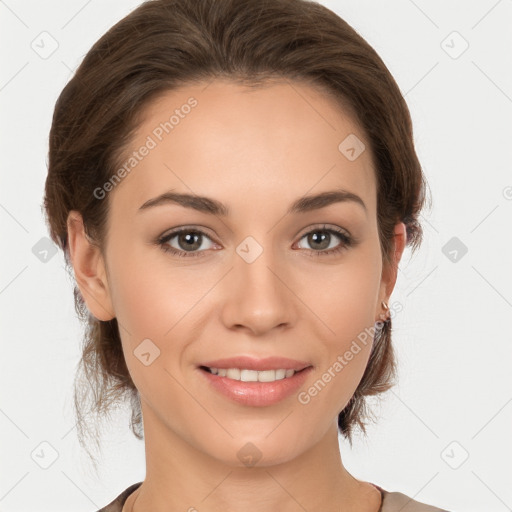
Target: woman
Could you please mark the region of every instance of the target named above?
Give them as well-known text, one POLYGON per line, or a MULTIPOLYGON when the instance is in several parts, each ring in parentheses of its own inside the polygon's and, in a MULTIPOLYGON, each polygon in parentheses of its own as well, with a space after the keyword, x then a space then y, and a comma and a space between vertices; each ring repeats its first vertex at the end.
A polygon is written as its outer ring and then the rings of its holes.
MULTIPOLYGON (((409 111, 392 76, 374 50, 344 21, 322 5, 301 0, 155 0, 143 4, 113 27, 93 46, 57 101, 50 136, 49 172, 45 192, 45 205, 51 237, 62 248, 76 278, 76 308, 87 324, 81 367, 95 390, 92 410, 101 413, 125 394, 133 402, 132 431, 146 442, 146 478, 128 488, 101 511, 235 510, 254 511, 337 510, 402 512, 442 510, 353 477, 342 464, 337 433, 351 441, 354 426, 365 432, 365 399, 391 388, 396 366, 391 343, 391 297, 404 247, 418 248, 423 233, 417 219, 424 203, 426 182, 414 149, 409 111)), ((85 389, 77 380, 75 394, 80 433, 89 428, 82 412, 85 389)))

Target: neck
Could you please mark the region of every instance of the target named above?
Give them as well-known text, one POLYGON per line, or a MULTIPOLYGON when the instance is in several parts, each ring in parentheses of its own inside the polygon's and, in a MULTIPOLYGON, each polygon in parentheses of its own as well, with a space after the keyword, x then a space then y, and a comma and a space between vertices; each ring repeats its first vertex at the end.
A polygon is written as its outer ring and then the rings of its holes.
POLYGON ((355 479, 343 466, 339 450, 337 425, 333 424, 322 438, 307 451, 291 460, 278 464, 263 466, 241 467, 226 464, 198 450, 160 422, 145 403, 141 401, 143 411, 146 451, 146 478, 134 495, 130 496, 131 503, 126 503, 130 512, 139 512, 147 510, 154 512, 168 512, 172 510, 184 510, 192 512, 205 512, 223 510, 243 510, 247 512, 295 512, 300 509, 315 512, 329 510, 378 511, 380 504, 380 492, 369 484, 355 479))

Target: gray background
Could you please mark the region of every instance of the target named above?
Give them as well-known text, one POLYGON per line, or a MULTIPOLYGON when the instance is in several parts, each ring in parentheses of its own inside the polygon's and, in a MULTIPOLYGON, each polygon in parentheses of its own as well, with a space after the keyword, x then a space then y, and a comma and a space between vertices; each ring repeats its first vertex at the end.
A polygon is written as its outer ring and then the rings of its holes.
MULTIPOLYGON (((340 0, 321 2, 344 18, 377 50, 396 79, 411 109, 417 150, 432 191, 433 208, 422 216, 425 233, 423 247, 411 258, 407 249, 391 302, 399 301, 405 309, 394 318, 394 340, 400 363, 400 382, 376 408, 380 421, 369 428, 369 438, 357 437, 353 450, 341 439, 343 461, 352 475, 452 511, 512 511, 511 463, 512 388, 510 367, 512 351, 510 324, 512 308, 511 231, 512 209, 511 135, 512 97, 512 1, 340 0)), ((51 118, 56 98, 90 47, 106 30, 137 6, 139 1, 0 0, 1 61, 0 65, 1 159, 0 215, 2 234, 0 300, 2 356, 0 418, 1 439, 0 512, 31 511, 94 511, 105 505, 129 485, 144 478, 144 445, 133 437, 127 426, 128 409, 121 410, 104 432, 104 458, 97 476, 78 445, 72 410, 72 381, 79 354, 80 326, 74 312, 71 282, 66 273, 62 253, 53 253, 41 212, 51 118)))

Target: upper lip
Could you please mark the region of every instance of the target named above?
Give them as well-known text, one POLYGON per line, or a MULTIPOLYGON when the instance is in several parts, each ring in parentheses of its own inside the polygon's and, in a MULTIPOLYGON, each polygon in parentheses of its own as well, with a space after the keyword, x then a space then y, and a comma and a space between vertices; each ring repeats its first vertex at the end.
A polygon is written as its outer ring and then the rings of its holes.
POLYGON ((310 366, 310 363, 283 357, 278 357, 256 358, 245 356, 234 357, 208 361, 201 364, 201 366, 206 366, 212 368, 218 368, 227 369, 232 368, 247 369, 259 371, 283 369, 292 369, 296 371, 299 371, 310 366))

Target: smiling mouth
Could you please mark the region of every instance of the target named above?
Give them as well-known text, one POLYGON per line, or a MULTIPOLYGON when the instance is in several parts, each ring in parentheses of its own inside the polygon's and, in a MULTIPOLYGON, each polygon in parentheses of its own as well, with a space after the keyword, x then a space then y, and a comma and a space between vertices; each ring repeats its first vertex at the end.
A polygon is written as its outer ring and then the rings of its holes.
POLYGON ((219 368, 204 366, 200 366, 200 369, 207 372, 220 377, 225 377, 232 380, 244 382, 272 382, 287 379, 293 377, 295 374, 303 372, 306 368, 298 371, 291 369, 281 369, 260 371, 241 368, 219 368))

